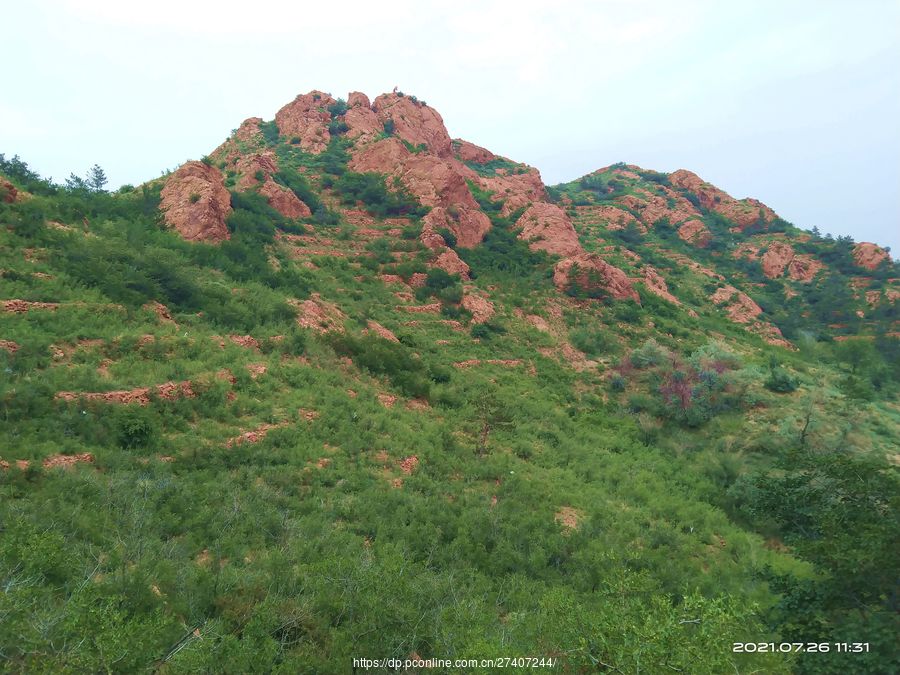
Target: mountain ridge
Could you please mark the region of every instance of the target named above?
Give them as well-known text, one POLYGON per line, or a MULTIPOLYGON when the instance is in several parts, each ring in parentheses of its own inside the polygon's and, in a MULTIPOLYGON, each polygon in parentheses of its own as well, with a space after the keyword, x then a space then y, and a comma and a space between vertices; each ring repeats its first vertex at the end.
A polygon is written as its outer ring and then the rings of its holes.
POLYGON ((362 654, 418 664, 419 660, 541 654, 565 672, 894 672, 900 667, 896 652, 900 355, 897 267, 876 247, 801 231, 756 201, 733 199, 686 170, 667 174, 616 163, 569 182, 546 187, 537 170, 448 135, 438 113, 400 93, 343 100, 313 91, 295 98, 270 121, 250 117, 209 155, 142 185, 107 193, 101 168, 58 185, 37 175, 20 159, 0 156, 0 574, 0 669, 16 672, 347 672, 362 654), (858 652, 736 652, 734 644, 859 643, 858 652))
MULTIPOLYGON (((207 174, 207 184, 219 191, 208 212, 204 212, 205 198, 192 209, 182 189, 180 199, 164 199, 162 207, 169 224, 196 239, 197 235, 185 229, 187 222, 212 222, 212 229, 200 238, 227 239, 226 177, 239 190, 258 189, 281 214, 292 218, 310 216, 309 206, 273 177, 278 173, 278 154, 268 145, 279 138, 313 157, 326 154, 332 139, 346 139, 349 171, 384 175, 387 189, 403 189, 427 209, 420 239, 434 253, 437 264, 445 270, 467 277, 467 267, 438 231, 448 231, 461 249, 476 246, 490 229, 489 203, 500 203, 500 217, 516 216, 512 225, 533 250, 541 250, 560 257, 554 277, 561 291, 573 283, 587 293, 605 291, 617 299, 638 299, 632 279, 597 251, 585 251, 574 223, 603 226, 607 233, 636 227, 643 235, 661 226, 676 228, 678 237, 696 250, 728 246, 736 256, 761 265, 763 277, 808 283, 827 266, 813 251, 795 252, 810 239, 760 201, 752 198, 736 199, 684 168, 667 174, 620 163, 601 168, 569 183, 546 187, 537 169, 495 154, 465 140, 451 138, 439 113, 414 97, 398 92, 379 95, 372 102, 361 92, 351 92, 346 102, 316 90, 300 95, 277 111, 274 122, 266 125, 261 118, 249 118, 212 154, 206 170, 193 163, 185 172, 207 174), (728 231, 714 237, 704 219, 719 218, 728 231), (228 174, 213 174, 212 162, 228 174), (478 190, 485 204, 477 203, 473 190, 478 190)), ((772 322, 755 318, 764 313, 749 288, 723 286, 708 295, 734 321, 748 325, 774 343, 791 346, 772 322)), ((849 254, 859 270, 859 280, 882 265, 893 266, 887 251, 874 243, 855 244, 849 254)), ((639 277, 648 290, 667 300, 676 299, 665 286, 665 275, 652 268, 639 277)), ((878 298, 892 305, 900 292, 894 271, 893 280, 878 298)), ((864 314, 875 296, 872 291, 854 311, 864 314)), ((166 185, 181 181, 177 173, 166 185)))

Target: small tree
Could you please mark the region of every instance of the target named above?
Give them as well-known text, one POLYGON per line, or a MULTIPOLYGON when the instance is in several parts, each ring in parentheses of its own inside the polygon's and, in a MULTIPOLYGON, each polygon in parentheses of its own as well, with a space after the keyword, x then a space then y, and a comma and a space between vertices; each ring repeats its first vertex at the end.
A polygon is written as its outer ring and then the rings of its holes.
POLYGON ((90 190, 98 193, 105 192, 105 186, 108 182, 107 176, 102 168, 96 163, 89 171, 87 177, 86 182, 90 190))

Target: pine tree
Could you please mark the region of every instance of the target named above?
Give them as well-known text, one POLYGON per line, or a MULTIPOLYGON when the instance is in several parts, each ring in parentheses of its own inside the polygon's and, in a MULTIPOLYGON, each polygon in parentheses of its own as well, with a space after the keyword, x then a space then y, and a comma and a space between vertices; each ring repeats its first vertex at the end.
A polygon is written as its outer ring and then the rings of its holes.
POLYGON ((108 180, 104 171, 97 163, 89 170, 86 182, 90 189, 96 192, 105 192, 104 187, 107 184, 108 180))

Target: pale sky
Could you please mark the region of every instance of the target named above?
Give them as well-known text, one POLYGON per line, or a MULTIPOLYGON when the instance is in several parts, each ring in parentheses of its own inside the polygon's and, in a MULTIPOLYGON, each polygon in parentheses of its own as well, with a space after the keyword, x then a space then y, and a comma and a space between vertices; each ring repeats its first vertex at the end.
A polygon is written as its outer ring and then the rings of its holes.
POLYGON ((307 2, 155 0, 147 3, 118 0, 34 0, 3 3, 4 65, 0 95, 0 153, 19 154, 36 170, 59 181, 98 162, 109 174, 111 187, 143 181, 209 152, 248 116, 270 118, 298 93, 319 89, 344 97, 355 89, 374 97, 395 87, 426 101, 441 113, 450 133, 539 168, 547 184, 569 180, 619 160, 666 172, 685 167, 737 197, 756 197, 799 226, 890 245, 900 256, 900 0, 811 1, 715 0, 472 1, 307 2))

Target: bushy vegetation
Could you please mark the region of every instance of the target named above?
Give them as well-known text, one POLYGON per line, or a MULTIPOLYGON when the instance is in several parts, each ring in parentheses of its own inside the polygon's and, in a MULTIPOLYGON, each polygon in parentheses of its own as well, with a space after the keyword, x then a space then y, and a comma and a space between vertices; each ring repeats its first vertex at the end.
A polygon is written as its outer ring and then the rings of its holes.
POLYGON ((335 192, 340 195, 342 203, 349 206, 356 206, 360 201, 370 213, 379 217, 402 216, 408 215, 415 217, 425 215, 429 209, 421 206, 401 185, 394 185, 390 191, 386 185, 384 175, 376 173, 364 173, 346 172, 331 184, 335 192))
MULTIPOLYGON (((835 342, 797 330, 796 351, 773 347, 709 310, 694 315, 641 289, 641 304, 566 299, 551 286, 553 258, 528 249, 489 193, 473 190, 494 225, 480 247, 458 250, 473 271, 471 282, 432 268, 415 291, 378 274, 412 275, 427 271, 414 209, 401 236, 374 237, 363 246, 324 204, 333 196, 360 201, 378 217, 393 197, 384 182, 346 171, 346 141, 334 138, 323 162, 276 137, 280 181, 322 216, 300 226, 340 250, 301 255, 278 232, 295 227, 252 192, 232 194, 231 239, 216 245, 185 242, 158 221, 158 186, 114 192, 46 183, 15 158, 1 168, 30 198, 0 207, 0 298, 60 304, 0 315, 0 638, 1 669, 16 672, 348 672, 354 657, 488 658, 499 653, 553 656, 561 672, 896 672, 895 560, 898 531, 896 470, 883 457, 896 452, 898 419, 887 399, 897 384, 898 342, 883 331, 873 338, 835 342), (734 654, 733 641, 869 641, 868 654, 734 654), (466 291, 489 296, 496 314, 477 326, 456 306, 466 291), (114 405, 95 395, 145 391, 144 404, 114 405), (410 307, 436 298, 453 317, 410 307), (395 332, 380 338, 370 321, 395 332), (65 469, 59 456, 83 459, 65 469)), ((675 274, 653 231, 636 245, 643 263, 657 266, 682 301, 710 292, 687 273, 675 274)), ((697 254, 703 263, 734 274, 730 255, 697 254)), ((828 290, 827 274, 788 307, 828 290)))

